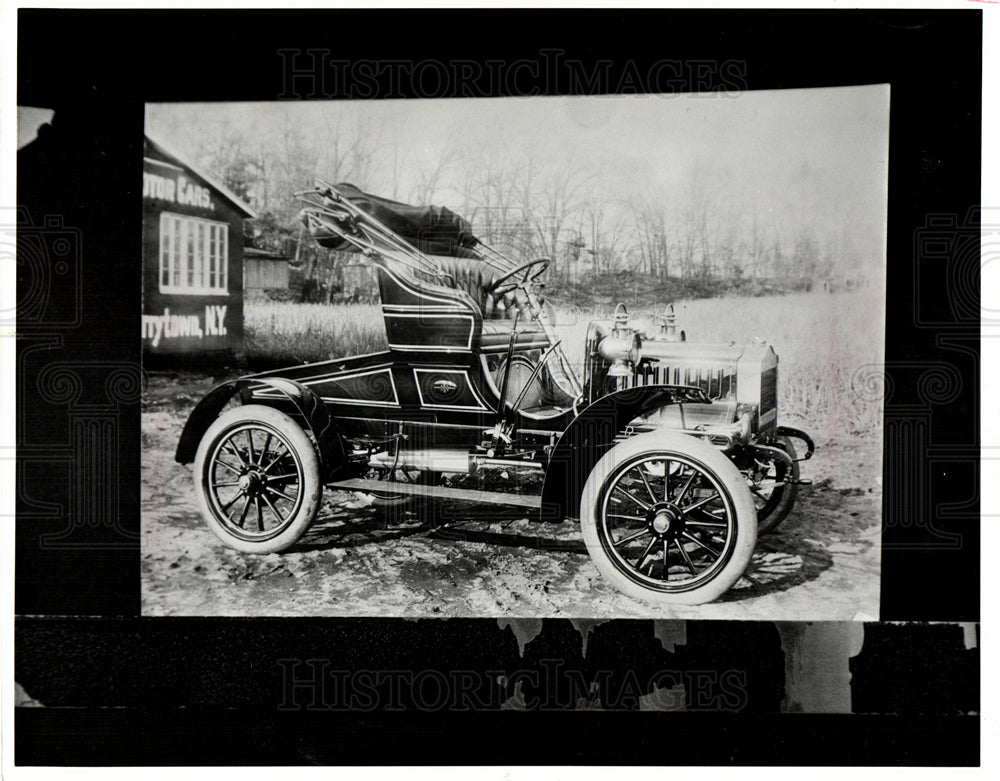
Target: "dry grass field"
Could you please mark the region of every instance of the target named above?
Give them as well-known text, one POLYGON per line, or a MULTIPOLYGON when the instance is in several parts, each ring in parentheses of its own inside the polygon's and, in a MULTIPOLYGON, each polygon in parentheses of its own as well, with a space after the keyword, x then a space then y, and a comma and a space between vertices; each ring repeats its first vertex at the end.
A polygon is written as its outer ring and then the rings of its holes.
POLYGON ((756 336, 769 341, 779 356, 779 422, 809 430, 819 443, 842 439, 850 435, 881 435, 882 404, 877 380, 884 360, 884 297, 880 290, 864 289, 860 291, 836 293, 804 293, 770 297, 703 299, 676 304, 678 324, 686 330, 689 341, 704 342, 734 341, 741 344, 756 336))
POLYGON ((387 349, 383 322, 380 305, 348 304, 330 305, 314 303, 281 302, 248 300, 245 305, 244 322, 244 349, 251 364, 258 361, 295 363, 362 354, 387 349))
MULTIPOLYGON (((879 432, 883 408, 877 392, 870 384, 883 360, 884 304, 879 290, 865 290, 836 293, 803 293, 780 296, 745 298, 728 297, 676 302, 677 320, 691 342, 744 342, 755 336, 769 340, 779 355, 779 411, 781 422, 810 430, 820 443, 879 432)), ((334 305, 275 302, 247 302, 245 350, 252 366, 257 361, 296 363, 360 354, 387 349, 382 318, 378 305, 334 305)), ((557 328, 572 362, 581 364, 587 321, 595 317, 609 317, 610 311, 579 311, 565 306, 557 311, 557 328)), ((634 320, 651 322, 652 311, 632 311, 634 320)))

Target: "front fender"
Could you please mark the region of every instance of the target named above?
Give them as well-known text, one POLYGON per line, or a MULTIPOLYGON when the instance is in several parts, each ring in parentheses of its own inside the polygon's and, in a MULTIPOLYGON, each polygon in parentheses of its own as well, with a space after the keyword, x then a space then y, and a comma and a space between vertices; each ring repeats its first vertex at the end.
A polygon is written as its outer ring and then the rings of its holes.
POLYGON ((699 387, 664 385, 644 385, 620 390, 602 397, 581 411, 564 431, 552 452, 543 485, 540 520, 552 522, 579 517, 579 505, 585 482, 596 464, 629 422, 637 417, 668 405, 687 402, 708 403, 712 402, 699 387))
POLYGON ((175 461, 184 464, 194 461, 198 446, 204 434, 226 405, 235 395, 240 394, 245 404, 250 397, 249 390, 264 385, 279 391, 292 404, 302 418, 317 444, 324 474, 331 476, 346 464, 347 460, 343 437, 323 401, 310 389, 294 381, 277 377, 245 377, 223 383, 213 388, 197 405, 190 415, 181 434, 175 455, 175 461))

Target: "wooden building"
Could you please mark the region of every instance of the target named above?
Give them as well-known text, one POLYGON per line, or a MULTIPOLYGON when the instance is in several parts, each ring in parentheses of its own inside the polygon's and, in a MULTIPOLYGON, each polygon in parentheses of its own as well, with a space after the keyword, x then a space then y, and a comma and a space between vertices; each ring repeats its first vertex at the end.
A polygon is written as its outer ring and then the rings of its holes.
POLYGON ((289 286, 289 257, 279 253, 248 247, 244 247, 243 251, 244 267, 244 289, 247 294, 269 290, 287 290, 289 286))
POLYGON ((236 353, 241 350, 243 333, 243 220, 256 216, 250 208, 224 186, 147 137, 144 141, 143 194, 143 298, 142 339, 145 353, 189 354, 236 353))

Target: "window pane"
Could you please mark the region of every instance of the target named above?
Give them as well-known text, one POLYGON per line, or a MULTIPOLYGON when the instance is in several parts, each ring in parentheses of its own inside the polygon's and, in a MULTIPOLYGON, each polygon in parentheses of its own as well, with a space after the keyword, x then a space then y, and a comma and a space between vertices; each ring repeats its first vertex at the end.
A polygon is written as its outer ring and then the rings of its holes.
POLYGON ((217 227, 211 224, 209 232, 209 279, 208 286, 214 289, 216 286, 216 266, 217 244, 217 227))
POLYGON ((219 285, 220 289, 225 290, 227 285, 228 257, 228 225, 220 225, 220 233, 221 237, 220 250, 220 256, 219 285))
POLYGON ((196 287, 202 290, 205 286, 205 273, 204 269, 205 257, 205 223, 199 222, 197 226, 196 263, 196 287))
POLYGON ((191 288, 195 286, 195 236, 194 225, 190 222, 186 222, 187 246, 187 287, 191 288))
POLYGON ((182 228, 180 219, 173 219, 174 229, 174 247, 172 269, 172 273, 173 279, 172 283, 174 287, 180 287, 181 281, 181 232, 182 228))
POLYGON ((171 235, 170 231, 171 223, 169 217, 164 216, 161 221, 160 276, 160 283, 161 287, 168 286, 170 281, 169 274, 169 269, 171 245, 171 235))

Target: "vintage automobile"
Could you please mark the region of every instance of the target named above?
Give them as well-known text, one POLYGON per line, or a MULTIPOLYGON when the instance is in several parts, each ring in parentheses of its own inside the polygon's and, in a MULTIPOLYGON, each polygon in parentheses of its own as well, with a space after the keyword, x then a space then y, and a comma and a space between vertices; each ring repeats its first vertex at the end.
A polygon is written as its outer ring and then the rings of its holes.
POLYGON ((193 410, 180 437, 176 459, 193 465, 197 499, 208 526, 227 545, 250 554, 282 551, 295 544, 315 519, 324 487, 368 493, 389 506, 419 496, 476 503, 475 518, 491 517, 485 508, 510 505, 540 521, 578 520, 586 547, 603 576, 627 595, 657 604, 698 604, 718 598, 744 576, 760 531, 772 528, 791 512, 799 480, 798 462, 813 455, 814 445, 805 432, 778 426, 777 355, 768 343, 754 338, 745 344, 699 344, 687 340, 668 308, 651 327, 639 329, 621 304, 611 319, 589 323, 580 377, 564 352, 539 282, 549 263, 545 257, 520 263, 475 238, 464 219, 444 208, 408 206, 367 194, 351 185, 319 182, 313 190, 298 194, 310 235, 324 247, 358 250, 376 269, 389 350, 243 376, 215 387, 193 410), (806 443, 804 459, 795 454, 792 438, 806 443), (502 471, 507 481, 487 480, 502 471))

